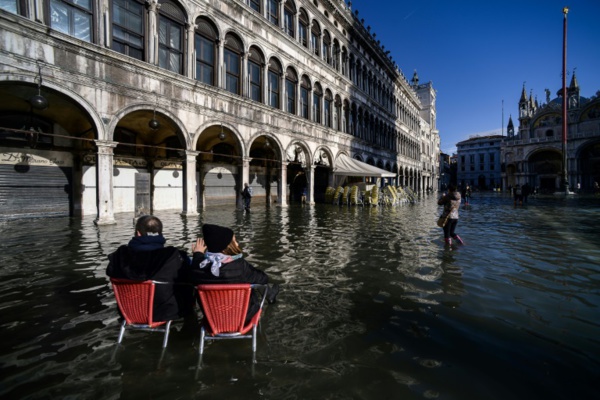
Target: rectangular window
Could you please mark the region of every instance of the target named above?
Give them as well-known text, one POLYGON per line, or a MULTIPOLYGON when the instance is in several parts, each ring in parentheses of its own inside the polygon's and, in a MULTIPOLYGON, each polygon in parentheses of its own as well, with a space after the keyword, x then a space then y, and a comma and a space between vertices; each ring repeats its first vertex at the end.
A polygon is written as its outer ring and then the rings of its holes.
POLYGON ((279 84, 279 76, 275 73, 269 70, 268 74, 268 78, 269 100, 269 105, 275 108, 279 108, 279 91, 280 93, 279 84))
POLYGON ((82 40, 92 42, 92 5, 91 0, 50 0, 50 19, 51 27, 61 32, 75 37, 82 40))
POLYGON ((260 5, 261 0, 249 0, 249 4, 252 9, 260 13, 261 12, 260 5))
POLYGON ((279 4, 277 0, 268 0, 267 5, 267 14, 268 20, 272 23, 277 26, 279 25, 279 15, 278 11, 279 4))
POLYGON ((183 31, 182 26, 169 19, 161 16, 159 23, 159 67, 178 73, 183 73, 183 55, 181 46, 183 31))
POLYGON ((228 49, 224 49, 224 58, 226 74, 226 90, 230 91, 231 93, 238 94, 241 92, 239 91, 240 85, 239 86, 240 79, 240 56, 228 49))
POLYGON ((307 26, 302 23, 300 23, 299 26, 299 36, 301 44, 305 47, 308 47, 307 38, 307 26))
POLYGON ((262 101, 261 78, 261 69, 259 65, 253 62, 249 61, 248 64, 249 71, 250 91, 250 98, 255 101, 260 102, 262 101))
POLYGON ((0 0, 0 9, 16 14, 22 15, 21 12, 22 7, 21 0, 0 0))
POLYGON ((311 47, 314 54, 318 56, 320 53, 320 51, 318 43, 318 39, 316 34, 311 32, 311 47))
POLYGON ((295 83, 291 81, 287 80, 286 81, 286 90, 287 106, 286 110, 287 112, 292 114, 296 114, 295 106, 296 102, 295 83))
POLYGON ((206 84, 213 85, 214 87, 214 57, 215 51, 214 42, 200 35, 196 34, 195 37, 196 59, 196 79, 206 84))
POLYGON ((292 13, 286 8, 284 11, 284 25, 285 31, 290 37, 294 37, 295 32, 294 23, 294 18, 292 13))
POLYGON ((112 5, 112 13, 113 17, 112 30, 112 49, 121 53, 140 60, 144 60, 144 5, 135 1, 117 0, 113 0, 112 5))
POLYGON ((321 98, 322 97, 315 93, 313 95, 313 121, 317 123, 321 123, 321 104, 320 100, 321 98))
POLYGON ((309 94, 307 89, 303 87, 301 87, 301 100, 300 98, 301 104, 301 117, 306 118, 304 119, 309 119, 309 94))
POLYGON ((331 128, 331 101, 327 99, 324 102, 324 122, 327 127, 331 128))

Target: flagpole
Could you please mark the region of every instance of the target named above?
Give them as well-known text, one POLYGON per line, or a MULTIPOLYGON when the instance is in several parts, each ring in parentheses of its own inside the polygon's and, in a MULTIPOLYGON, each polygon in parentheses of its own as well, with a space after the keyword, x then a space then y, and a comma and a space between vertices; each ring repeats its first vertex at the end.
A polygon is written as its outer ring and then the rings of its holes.
POLYGON ((565 194, 569 194, 569 188, 567 168, 567 146, 568 124, 567 114, 568 104, 566 80, 566 68, 567 46, 567 19, 568 7, 564 7, 563 10, 564 17, 563 22, 563 49, 562 94, 562 146, 563 158, 562 162, 563 166, 562 171, 562 183, 565 194))

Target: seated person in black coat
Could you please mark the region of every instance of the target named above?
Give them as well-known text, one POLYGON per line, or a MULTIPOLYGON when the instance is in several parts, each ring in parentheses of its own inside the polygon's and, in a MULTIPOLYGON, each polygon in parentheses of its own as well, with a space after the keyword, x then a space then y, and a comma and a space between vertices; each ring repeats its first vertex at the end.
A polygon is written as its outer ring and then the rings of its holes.
POLYGON ((153 321, 164 321, 176 319, 190 314, 193 310, 194 287, 188 284, 173 284, 177 283, 184 283, 189 267, 189 258, 185 251, 179 250, 171 246, 165 247, 166 240, 162 234, 162 223, 156 216, 143 216, 138 219, 135 229, 135 235, 127 245, 122 245, 113 253, 108 256, 109 262, 106 272, 109 277, 129 279, 139 281, 152 280, 171 283, 166 285, 158 284, 155 287, 153 314, 153 321))
MULTIPOLYGON (((194 284, 248 283, 253 284, 268 284, 268 276, 262 271, 257 269, 244 259, 241 248, 237 242, 233 231, 229 228, 216 225, 204 224, 202 228, 204 238, 199 238, 193 247, 192 269, 190 273, 190 281, 194 284)), ((253 291, 246 318, 246 324, 258 310, 260 306, 260 299, 253 291)), ((270 288, 269 302, 274 302, 279 287, 270 288)))

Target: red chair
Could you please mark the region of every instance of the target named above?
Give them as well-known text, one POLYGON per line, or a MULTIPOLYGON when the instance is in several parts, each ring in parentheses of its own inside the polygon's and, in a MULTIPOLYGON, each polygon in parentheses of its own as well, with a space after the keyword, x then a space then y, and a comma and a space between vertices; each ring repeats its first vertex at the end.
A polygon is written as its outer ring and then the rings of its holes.
POLYGON ((257 330, 268 289, 266 284, 203 284, 196 286, 204 315, 201 327, 200 344, 199 354, 203 354, 205 341, 210 340, 235 339, 252 339, 252 347, 253 355, 256 351, 256 342, 257 330), (253 289, 261 293, 260 308, 246 325, 245 321, 251 294, 253 289))
POLYGON ((141 330, 157 332, 164 332, 163 349, 167 346, 170 328, 172 321, 153 321, 153 305, 155 288, 155 284, 162 284, 159 282, 150 280, 142 281, 136 281, 125 279, 112 278, 110 279, 119 309, 124 318, 119 334, 118 343, 121 343, 126 329, 141 330))

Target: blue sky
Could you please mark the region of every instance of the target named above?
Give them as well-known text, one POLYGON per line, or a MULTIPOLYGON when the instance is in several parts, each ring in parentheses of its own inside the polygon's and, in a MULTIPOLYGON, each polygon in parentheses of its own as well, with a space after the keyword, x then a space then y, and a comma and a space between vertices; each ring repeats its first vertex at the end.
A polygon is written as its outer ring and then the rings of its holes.
POLYGON ((379 0, 353 0, 352 8, 377 37, 410 81, 416 68, 421 83, 431 81, 437 93, 437 127, 440 133, 442 151, 448 153, 456 152, 455 144, 474 135, 501 134, 504 120, 504 134, 511 114, 516 130, 518 126, 518 103, 524 82, 528 96, 531 90, 541 104, 546 100, 544 89, 549 88, 553 98, 562 85, 563 25, 563 6, 569 7, 567 18, 567 86, 574 70, 581 89, 581 95, 589 98, 600 90, 600 0, 379 0))

